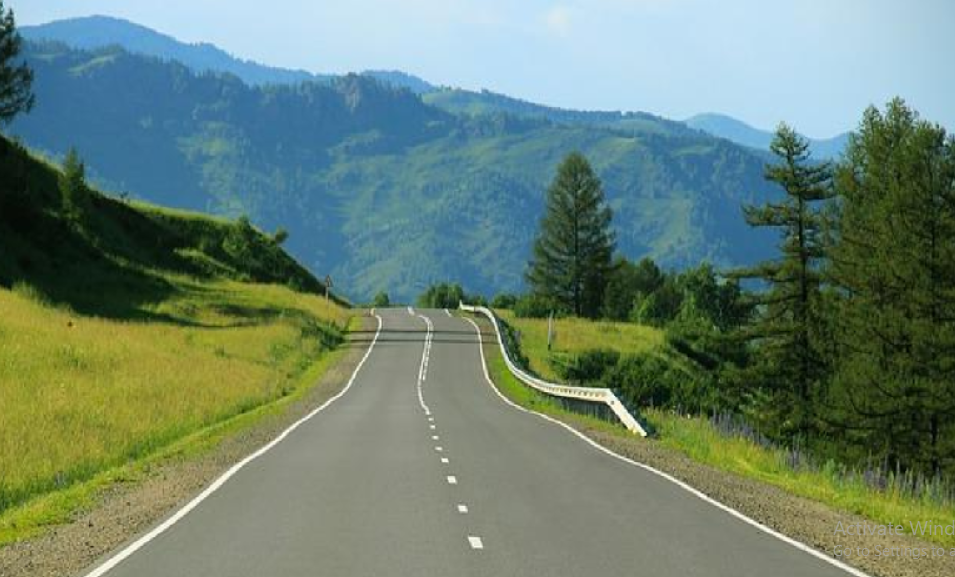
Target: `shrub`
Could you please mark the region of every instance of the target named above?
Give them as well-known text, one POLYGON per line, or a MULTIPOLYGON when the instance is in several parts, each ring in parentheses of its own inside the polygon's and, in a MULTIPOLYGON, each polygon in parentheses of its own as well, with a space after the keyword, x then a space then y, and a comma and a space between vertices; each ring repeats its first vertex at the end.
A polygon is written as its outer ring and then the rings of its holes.
POLYGON ((552 313, 559 314, 563 312, 556 301, 537 294, 529 294, 521 297, 515 302, 513 309, 515 316, 522 318, 546 318, 552 313))

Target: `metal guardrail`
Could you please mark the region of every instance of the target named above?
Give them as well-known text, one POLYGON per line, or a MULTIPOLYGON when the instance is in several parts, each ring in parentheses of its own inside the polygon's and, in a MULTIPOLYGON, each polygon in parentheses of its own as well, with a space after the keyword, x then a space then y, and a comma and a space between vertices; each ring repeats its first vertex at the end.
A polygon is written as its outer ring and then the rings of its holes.
POLYGON ((504 343, 501 329, 496 315, 489 308, 471 306, 460 303, 459 308, 465 312, 478 313, 487 317, 493 324, 502 355, 509 370, 520 380, 532 388, 546 394, 558 397, 585 401, 602 403, 608 406, 623 425, 630 431, 643 437, 647 437, 647 432, 627 409, 611 389, 603 388, 576 387, 556 384, 548 382, 533 376, 524 371, 512 361, 504 343))

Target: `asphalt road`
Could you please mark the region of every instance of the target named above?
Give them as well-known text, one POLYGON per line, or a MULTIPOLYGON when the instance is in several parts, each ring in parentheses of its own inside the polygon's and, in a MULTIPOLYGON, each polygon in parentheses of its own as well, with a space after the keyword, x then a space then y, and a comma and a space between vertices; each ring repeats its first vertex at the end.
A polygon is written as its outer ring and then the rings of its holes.
POLYGON ((383 326, 376 343, 347 393, 231 477, 192 510, 104 573, 110 577, 496 576, 799 576, 843 576, 847 573, 753 527, 658 476, 604 454, 561 427, 507 405, 486 382, 474 325, 441 311, 379 310, 383 326))

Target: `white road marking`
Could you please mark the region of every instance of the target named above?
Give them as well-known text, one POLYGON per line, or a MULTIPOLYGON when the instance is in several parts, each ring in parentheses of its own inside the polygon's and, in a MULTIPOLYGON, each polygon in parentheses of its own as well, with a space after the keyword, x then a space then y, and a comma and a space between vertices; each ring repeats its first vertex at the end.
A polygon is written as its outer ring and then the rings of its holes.
POLYGON ((324 403, 291 425, 270 442, 231 467, 204 490, 162 523, 111 557, 86 575, 86 577, 101 577, 181 520, 190 512, 219 489, 231 478, 247 465, 272 449, 303 424, 310 420, 350 390, 363 366, 373 350, 381 332, 383 322, 380 316, 374 315, 379 323, 373 340, 343 389, 324 403))
POLYGON ((448 484, 455 485, 457 484, 457 480, 456 476, 450 475, 451 476, 447 476, 447 480, 448 484))
POLYGON ((430 425, 429 426, 431 430, 435 430, 436 429, 436 425, 432 425, 434 424, 430 425))
POLYGON ((434 422, 434 417, 429 416, 428 419, 429 422, 434 422))
POLYGON ((457 511, 462 514, 464 514, 468 513, 468 509, 467 505, 462 504, 458 504, 457 507, 457 511))
POLYGON ((447 308, 445 308, 444 311, 448 317, 453 317, 453 316, 447 308))
MULTIPOLYGON (((427 317, 422 315, 418 315, 419 318, 425 321, 427 327, 427 331, 425 339, 416 387, 419 404, 426 415, 430 417, 431 412, 424 399, 423 390, 423 384, 427 377, 427 373, 432 345, 433 331, 433 322, 427 317)), ((409 306, 409 313, 411 311, 409 306)))
POLYGON ((484 548, 484 546, 481 538, 476 536, 468 536, 468 540, 470 545, 472 549, 476 550, 480 550, 484 548))
POLYGON ((439 436, 437 435, 432 435, 431 439, 436 441, 439 440, 439 436))
POLYGON ((443 447, 439 446, 436 446, 435 449, 437 452, 441 452, 443 451, 443 447))
POLYGON ((478 342, 483 371, 486 381, 504 402, 514 408, 525 413, 532 414, 557 425, 563 428, 598 450, 609 456, 647 471, 671 482, 695 496, 761 531, 846 572, 855 577, 872 577, 867 574, 807 545, 780 533, 766 526, 738 511, 722 503, 669 474, 616 453, 586 436, 569 425, 547 415, 521 407, 510 400, 499 390, 490 377, 483 349, 480 328, 471 318, 464 319, 473 325, 478 334, 478 342))
POLYGON ((408 314, 412 316, 414 316, 414 309, 410 306, 408 306, 407 309, 408 314))
POLYGON ((445 457, 443 457, 442 456, 441 461, 443 464, 447 464, 449 463, 449 459, 445 457))

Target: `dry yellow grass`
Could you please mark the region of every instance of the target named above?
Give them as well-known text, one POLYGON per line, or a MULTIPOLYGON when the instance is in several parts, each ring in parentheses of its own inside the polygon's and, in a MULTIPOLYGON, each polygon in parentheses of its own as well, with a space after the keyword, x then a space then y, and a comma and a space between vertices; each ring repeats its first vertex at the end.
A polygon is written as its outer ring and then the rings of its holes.
POLYGON ((180 289, 172 299, 144 307, 145 311, 166 316, 164 322, 129 322, 77 316, 68 310, 52 308, 38 301, 28 288, 0 291, 0 510, 35 496, 70 484, 154 450, 196 430, 290 393, 303 371, 333 345, 337 330, 329 325, 345 328, 350 312, 315 296, 299 294, 281 286, 252 285, 232 282, 198 283, 184 279, 173 279, 180 289))
POLYGON ((547 339, 548 323, 547 319, 516 318, 511 311, 497 310, 497 314, 520 332, 521 350, 528 358, 532 370, 545 379, 556 380, 557 376, 547 359, 551 355, 574 354, 588 350, 601 348, 614 350, 624 354, 650 351, 662 346, 664 342, 663 332, 656 328, 629 323, 602 321, 594 321, 572 317, 555 319, 555 337, 552 350, 547 351, 547 339))

